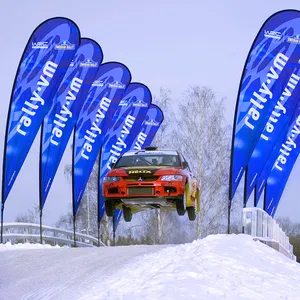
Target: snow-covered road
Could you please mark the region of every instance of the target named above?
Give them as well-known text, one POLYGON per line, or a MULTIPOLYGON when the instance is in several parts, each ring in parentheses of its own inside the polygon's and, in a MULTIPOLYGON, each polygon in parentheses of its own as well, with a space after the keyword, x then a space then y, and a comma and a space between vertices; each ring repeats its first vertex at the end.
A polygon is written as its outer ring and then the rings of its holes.
POLYGON ((90 248, 71 248, 29 249, 17 251, 8 251, 0 252, 0 300, 21 299, 76 299, 81 295, 85 295, 88 291, 94 287, 95 282, 99 282, 98 288, 104 279, 112 276, 120 266, 124 266, 132 262, 137 257, 144 254, 157 251, 164 246, 135 246, 133 247, 112 247, 90 248))
POLYGON ((0 245, 0 300, 39 299, 101 299, 105 300, 110 299, 152 299, 201 299, 205 300, 218 299, 273 299, 300 299, 300 265, 265 245, 254 241, 251 237, 244 235, 214 235, 188 244, 172 246, 134 246, 90 248, 77 248, 25 249, 0 245))

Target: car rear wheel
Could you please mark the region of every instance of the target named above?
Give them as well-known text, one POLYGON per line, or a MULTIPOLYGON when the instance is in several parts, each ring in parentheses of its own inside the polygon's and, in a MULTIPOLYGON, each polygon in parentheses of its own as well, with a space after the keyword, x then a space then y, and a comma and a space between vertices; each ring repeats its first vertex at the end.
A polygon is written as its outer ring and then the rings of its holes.
POLYGON ((125 222, 130 222, 132 219, 132 212, 130 207, 125 207, 127 206, 123 205, 123 214, 125 222))
POLYGON ((105 211, 107 216, 109 217, 113 217, 115 209, 115 202, 111 200, 107 200, 104 202, 105 206, 105 211))
POLYGON ((194 221, 196 218, 196 209, 193 207, 187 207, 187 209, 188 217, 190 221, 194 221))

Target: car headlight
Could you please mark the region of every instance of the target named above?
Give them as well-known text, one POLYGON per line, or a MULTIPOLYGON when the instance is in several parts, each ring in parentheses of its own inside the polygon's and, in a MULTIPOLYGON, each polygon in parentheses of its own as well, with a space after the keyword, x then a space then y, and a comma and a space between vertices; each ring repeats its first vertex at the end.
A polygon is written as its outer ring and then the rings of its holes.
POLYGON ((104 177, 103 181, 108 182, 116 182, 120 181, 120 177, 116 176, 108 176, 104 177))
POLYGON ((163 177, 162 175, 161 181, 180 181, 184 178, 183 177, 182 175, 164 175, 163 177))

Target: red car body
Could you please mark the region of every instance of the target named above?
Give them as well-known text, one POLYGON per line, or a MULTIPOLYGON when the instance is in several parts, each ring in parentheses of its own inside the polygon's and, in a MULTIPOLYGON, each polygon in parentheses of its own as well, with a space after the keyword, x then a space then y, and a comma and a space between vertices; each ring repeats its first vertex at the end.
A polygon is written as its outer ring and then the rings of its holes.
MULTIPOLYGON (((173 209, 177 209, 179 215, 183 215, 186 209, 190 216, 189 210, 199 211, 199 205, 200 197, 199 184, 191 172, 187 162, 181 154, 175 150, 157 150, 147 149, 129 151, 124 154, 107 174, 103 182, 102 188, 105 204, 106 212, 108 216, 112 216, 114 208, 123 208, 124 217, 126 221, 126 214, 130 210, 129 216, 133 212, 149 208, 159 208, 167 210, 173 209), (170 165, 167 165, 167 158, 170 165)), ((192 215, 190 219, 195 219, 192 215)))

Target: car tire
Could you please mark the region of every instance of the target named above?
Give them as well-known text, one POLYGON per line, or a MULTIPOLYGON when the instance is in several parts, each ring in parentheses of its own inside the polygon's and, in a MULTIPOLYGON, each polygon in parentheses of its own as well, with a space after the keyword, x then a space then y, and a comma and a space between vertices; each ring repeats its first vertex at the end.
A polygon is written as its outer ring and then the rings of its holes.
POLYGON ((184 195, 181 196, 181 198, 177 199, 176 204, 176 209, 179 216, 183 216, 185 214, 186 210, 186 193, 185 191, 184 195))
POLYGON ((132 219, 132 212, 130 207, 125 207, 127 206, 123 205, 123 215, 125 222, 130 222, 132 219))
POLYGON ((115 205, 114 201, 108 200, 107 200, 104 202, 105 206, 105 211, 107 216, 109 217, 113 217, 115 209, 115 205))
POLYGON ((193 207, 187 207, 187 209, 188 217, 190 221, 194 221, 196 218, 196 209, 193 207))

